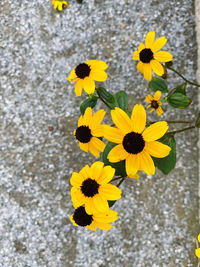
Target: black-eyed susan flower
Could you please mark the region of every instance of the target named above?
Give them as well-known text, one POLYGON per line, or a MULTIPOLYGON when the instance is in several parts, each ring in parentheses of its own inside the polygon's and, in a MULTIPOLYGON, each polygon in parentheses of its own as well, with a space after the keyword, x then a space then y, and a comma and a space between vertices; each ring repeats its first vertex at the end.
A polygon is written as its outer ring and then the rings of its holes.
POLYGON ((113 163, 120 161, 125 160, 126 173, 129 177, 133 178, 137 171, 142 170, 149 174, 155 174, 155 166, 151 156, 155 157, 160 158, 166 157, 169 153, 171 149, 170 147, 157 141, 160 138, 165 134, 168 128, 168 124, 164 121, 160 121, 153 124, 144 130, 146 123, 146 112, 143 106, 138 104, 134 106, 132 111, 131 118, 120 108, 116 108, 113 110, 111 112, 112 119, 115 124, 117 128, 112 127, 104 124, 104 137, 108 140, 114 143, 118 144, 109 152, 108 156, 108 160, 113 163))
POLYGON ((108 200, 116 200, 121 198, 121 190, 117 187, 109 183, 113 177, 116 170, 110 166, 105 166, 104 168, 104 163, 97 161, 90 166, 86 165, 79 173, 73 172, 70 180, 72 187, 71 192, 71 196, 74 207, 77 207, 85 205, 85 209, 87 214, 91 215, 95 213, 103 213, 109 210, 108 200))
POLYGON ((91 215, 87 214, 84 207, 82 206, 76 208, 74 214, 73 213, 70 219, 72 223, 76 226, 86 227, 87 228, 91 230, 96 231, 96 228, 103 230, 109 230, 113 227, 110 223, 115 221, 118 219, 117 214, 119 214, 115 211, 111 210, 109 210, 104 213, 95 213, 91 215))
POLYGON ((74 131, 74 135, 77 140, 78 140, 80 149, 86 152, 90 151, 95 157, 99 157, 100 156, 100 152, 104 152, 105 144, 97 137, 102 137, 103 135, 103 127, 101 124, 105 114, 105 111, 102 109, 98 111, 93 115, 92 114, 92 110, 89 106, 82 117, 81 115, 78 121, 78 128, 74 131))
POLYGON ((149 112, 153 112, 153 110, 157 110, 156 111, 159 117, 160 116, 163 114, 163 110, 161 106, 163 104, 161 103, 163 102, 159 101, 161 97, 161 91, 156 91, 154 95, 154 97, 149 94, 148 94, 145 99, 150 105, 146 108, 150 108, 151 106, 151 111, 149 112))
POLYGON ((134 51, 133 58, 133 60, 140 60, 140 61, 137 65, 137 69, 142 73, 143 73, 145 79, 149 81, 151 81, 152 77, 152 69, 157 75, 162 76, 164 73, 164 68, 160 62, 167 62, 172 61, 173 57, 172 54, 166 51, 158 51, 166 44, 167 40, 165 37, 161 37, 154 41, 155 37, 155 32, 149 32, 146 36, 145 42, 145 46, 142 42, 139 46, 137 51, 134 51))
POLYGON ((68 4, 66 1, 60 0, 52 0, 52 5, 54 5, 54 9, 58 9, 57 10, 61 11, 66 8, 67 8, 68 4))
POLYGON ((76 82, 75 87, 75 92, 77 96, 81 96, 83 88, 86 92, 86 93, 90 94, 94 93, 95 89, 95 82, 93 81, 105 81, 107 78, 107 74, 104 70, 108 68, 107 64, 103 61, 95 60, 90 60, 83 63, 79 64, 76 68, 72 70, 68 79, 71 82, 76 82))
MULTIPOLYGON (((198 242, 197 244, 197 249, 195 250, 195 254, 200 260, 200 248, 198 248, 198 242)), ((197 239, 200 244, 200 234, 199 234, 197 239)))

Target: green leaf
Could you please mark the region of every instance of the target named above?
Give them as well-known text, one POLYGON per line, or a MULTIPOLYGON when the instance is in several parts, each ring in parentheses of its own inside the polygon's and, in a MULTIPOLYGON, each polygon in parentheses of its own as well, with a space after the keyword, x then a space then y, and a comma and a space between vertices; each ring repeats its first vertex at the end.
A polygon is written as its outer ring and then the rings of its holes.
POLYGON ((172 107, 182 109, 186 108, 191 102, 191 101, 188 97, 181 93, 174 93, 170 95, 167 99, 167 101, 172 107))
POLYGON ((175 88, 174 93, 180 93, 184 95, 186 95, 186 88, 187 82, 181 84, 175 88))
POLYGON ((106 90, 106 89, 102 87, 98 87, 97 89, 96 87, 96 90, 99 96, 113 109, 116 105, 115 99, 113 95, 106 90))
POLYGON ((168 134, 165 134, 159 141, 164 144, 165 144, 171 147, 171 149, 170 153, 167 157, 163 158, 156 158, 152 157, 156 167, 160 170, 165 174, 167 174, 175 167, 176 163, 176 143, 175 139, 172 135, 168 134))
POLYGON ((128 97, 125 91, 122 90, 122 91, 117 92, 114 96, 115 98, 117 107, 118 107, 126 111, 128 107, 128 97))
POLYGON ((91 107, 91 108, 95 107, 96 103, 97 103, 98 97, 94 96, 95 95, 90 95, 90 97, 84 101, 82 103, 80 106, 80 110, 82 115, 84 114, 87 107, 91 107))
POLYGON ((105 166, 109 165, 114 168, 115 168, 116 172, 115 170, 115 175, 118 176, 126 177, 127 176, 125 168, 125 161, 120 161, 116 163, 111 163, 107 158, 108 155, 112 148, 114 148, 117 144, 109 142, 108 143, 105 148, 102 156, 104 164, 105 164, 105 166))
POLYGON ((168 91, 167 83, 162 79, 158 78, 154 78, 149 82, 149 86, 155 93, 158 90, 164 93, 167 93, 168 91))

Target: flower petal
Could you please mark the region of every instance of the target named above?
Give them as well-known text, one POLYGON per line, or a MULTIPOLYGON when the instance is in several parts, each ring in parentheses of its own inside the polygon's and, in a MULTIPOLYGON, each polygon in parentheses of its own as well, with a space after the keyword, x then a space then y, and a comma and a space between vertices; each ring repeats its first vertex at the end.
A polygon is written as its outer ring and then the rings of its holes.
POLYGON ((152 69, 150 63, 143 63, 143 70, 144 78, 149 81, 153 80, 152 79, 152 69))
POLYGON ((129 155, 126 159, 125 166, 126 164, 126 170, 127 176, 131 176, 131 177, 135 176, 135 175, 137 172, 139 168, 139 159, 138 155, 140 154, 129 154, 129 155))
POLYGON ((151 48, 151 49, 153 53, 158 51, 166 44, 167 40, 165 37, 161 37, 157 39, 153 44, 151 48))
POLYGON ((102 171, 100 175, 100 178, 98 179, 98 183, 102 185, 102 184, 106 184, 110 182, 112 179, 115 173, 115 169, 110 166, 105 166, 102 171))
POLYGON ((152 156, 155 157, 159 158, 163 158, 169 155, 169 152, 170 154, 171 149, 170 147, 157 141, 154 141, 150 142, 145 142, 145 146, 144 150, 152 156))
POLYGON ((116 143, 122 143, 123 138, 124 136, 120 129, 112 127, 108 125, 103 125, 103 134, 105 138, 111 142, 116 143))
POLYGON ((86 92, 86 93, 90 94, 94 93, 95 89, 95 84, 94 80, 93 80, 89 77, 85 77, 83 81, 83 87, 86 92))
POLYGON ((97 81, 101 81, 99 82, 104 81, 106 80, 108 76, 106 72, 102 70, 98 70, 94 69, 94 70, 92 69, 90 73, 90 76, 93 80, 97 81))
POLYGON ((93 163, 90 168, 90 173, 91 177, 89 178, 94 179, 95 179, 97 182, 99 178, 103 168, 104 164, 103 162, 97 161, 93 163))
POLYGON ((108 223, 116 221, 118 219, 118 215, 117 217, 118 213, 117 212, 112 210, 109 210, 104 213, 95 213, 93 216, 94 221, 108 223))
POLYGON ((80 149, 86 152, 88 152, 89 147, 88 144, 89 143, 83 143, 79 142, 79 145, 80 149))
POLYGON ((97 194, 93 197, 93 201, 95 209, 96 210, 100 212, 105 212, 110 209, 109 208, 108 202, 103 196, 102 198, 102 194, 101 194, 99 189, 99 194, 97 194))
POLYGON ((158 101, 160 99, 162 92, 161 94, 161 90, 160 92, 159 90, 155 92, 154 96, 154 100, 158 101))
POLYGON ((106 112, 102 109, 98 111, 92 116, 92 117, 89 124, 90 129, 92 130, 99 126, 101 123, 104 117, 106 112))
POLYGON ((122 191, 117 187, 115 185, 109 184, 104 184, 106 185, 102 185, 99 189, 100 196, 101 194, 105 199, 110 200, 117 200, 121 198, 122 191))
POLYGON ((138 52, 140 53, 144 48, 145 50, 145 45, 142 43, 141 43, 138 48, 138 52))
POLYGON ((118 144, 120 145, 117 145, 113 148, 112 149, 109 153, 107 157, 109 161, 113 163, 121 161, 125 159, 129 156, 129 154, 124 148, 122 144, 118 144))
POLYGON ((155 166, 153 161, 151 157, 147 152, 143 150, 139 155, 140 159, 140 168, 149 175, 154 175, 155 173, 155 166))
POLYGON ((87 107, 87 109, 86 109, 84 114, 83 117, 83 125, 88 126, 92 117, 92 108, 91 107, 87 107))
POLYGON ((151 67, 155 73, 156 74, 159 76, 162 76, 164 73, 164 68, 161 64, 161 63, 156 60, 151 60, 150 63, 151 67))
POLYGON ((142 135, 145 141, 148 142, 154 141, 160 138, 166 133, 168 129, 168 125, 167 122, 163 121, 159 121, 159 122, 154 123, 151 125, 146 129, 144 131, 142 135))
POLYGON ((102 152, 104 151, 106 145, 105 145, 103 141, 102 142, 99 138, 93 137, 92 137, 90 141, 91 144, 98 150, 102 152))
POLYGON ((85 62, 87 64, 91 66, 92 68, 93 70, 93 68, 101 70, 104 70, 108 68, 108 66, 104 61, 96 60, 89 60, 85 62))
POLYGON ((132 126, 131 121, 129 117, 126 112, 121 109, 117 107, 113 110, 111 110, 111 115, 112 119, 116 126, 120 129, 122 133, 126 134, 132 131, 132 126))
POLYGON ((92 215, 95 210, 94 203, 93 202, 93 198, 89 197, 85 198, 85 210, 88 215, 92 215))
POLYGON ((96 157, 100 157, 100 153, 99 149, 98 149, 94 146, 92 142, 89 142, 88 144, 88 148, 92 155, 96 157))
POLYGON ((83 84, 83 80, 82 79, 78 79, 75 85, 75 92, 77 96, 81 96, 82 92, 83 84))
POLYGON ((153 44, 155 37, 155 32, 150 32, 146 35, 145 44, 146 48, 151 48, 153 44))
POLYGON ((95 227, 102 230, 110 230, 113 226, 107 223, 102 223, 95 221, 94 224, 95 227))
POLYGON ((164 111, 163 111, 162 107, 159 106, 156 110, 156 111, 159 117, 160 116, 162 115, 164 111))
POLYGON ((160 52, 156 52, 154 55, 154 59, 159 61, 160 62, 168 62, 173 60, 173 58, 172 54, 166 51, 158 51, 160 52))
POLYGON ((140 103, 140 105, 136 104, 133 109, 132 111, 131 120, 132 124, 132 128, 134 132, 140 133, 144 130, 146 123, 146 112, 144 108, 140 103))
POLYGON ((85 166, 81 169, 79 173, 83 178, 84 180, 88 178, 89 178, 90 174, 90 169, 88 165, 85 166))
POLYGON ((137 69, 142 73, 143 73, 144 65, 145 64, 140 61, 137 65, 137 69))
POLYGON ((154 99, 154 98, 149 94, 148 94, 145 99, 150 105, 151 103, 154 99))
POLYGON ((71 185, 78 188, 81 186, 83 179, 79 174, 80 173, 73 172, 70 180, 71 185))
POLYGON ((73 80, 76 78, 77 78, 77 76, 75 72, 75 69, 73 69, 70 73, 69 77, 66 79, 69 80, 71 83, 72 81, 73 80))
POLYGON ((133 56, 133 58, 131 59, 135 60, 139 60, 140 59, 139 56, 139 52, 138 51, 134 51, 133 56))

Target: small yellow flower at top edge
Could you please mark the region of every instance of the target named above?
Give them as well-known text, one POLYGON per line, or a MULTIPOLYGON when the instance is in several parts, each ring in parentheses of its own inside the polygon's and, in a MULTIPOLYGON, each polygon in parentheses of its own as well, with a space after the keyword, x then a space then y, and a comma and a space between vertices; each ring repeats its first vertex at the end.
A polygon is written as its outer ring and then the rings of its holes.
POLYGON ((72 223, 76 226, 86 227, 87 228, 93 231, 96 231, 96 228, 103 230, 110 230, 113 226, 109 223, 116 221, 118 218, 118 214, 116 211, 110 210, 107 211, 103 213, 97 212, 98 213, 93 213, 90 215, 88 214, 83 206, 78 206, 80 207, 76 207, 74 212, 71 216, 70 219, 72 223))
POLYGON ((78 124, 78 128, 74 131, 74 135, 77 140, 78 140, 80 149, 86 152, 90 151, 95 157, 99 157, 100 156, 100 152, 103 152, 106 146, 103 141, 102 141, 98 138, 103 136, 103 127, 101 124, 106 112, 102 109, 98 111, 92 115, 92 108, 88 107, 85 111, 84 115, 79 117, 78 124))
POLYGON ((151 108, 150 107, 152 108, 150 112, 153 112, 153 110, 157 110, 156 111, 159 117, 160 116, 163 114, 163 110, 161 106, 162 104, 162 102, 158 100, 161 98, 161 91, 156 91, 153 98, 150 94, 146 96, 145 100, 150 104, 147 108, 151 108))
POLYGON ((137 65, 137 69, 143 74, 145 79, 149 81, 153 80, 152 79, 152 69, 158 76, 162 76, 164 73, 164 68, 160 62, 167 62, 172 61, 173 57, 172 54, 166 51, 158 51, 166 44, 167 40, 164 36, 163 36, 154 41, 155 37, 155 32, 149 32, 146 36, 145 42, 145 46, 142 42, 139 46, 137 51, 134 51, 133 58, 133 60, 140 60, 138 64, 137 65))
POLYGON ((68 4, 66 1, 60 0, 52 0, 52 5, 54 5, 54 9, 59 9, 57 10, 62 11, 62 9, 63 9, 67 8, 68 4))
POLYGON ((103 213, 108 211, 109 207, 108 200, 117 200, 121 198, 121 194, 122 192, 119 188, 112 184, 108 184, 112 179, 115 173, 115 169, 110 166, 104 166, 104 162, 97 161, 91 165, 91 168, 87 165, 81 169, 80 173, 73 172, 71 177, 70 182, 72 186, 71 191, 71 196, 72 202, 75 208, 85 205, 85 210, 87 214, 91 215, 95 213, 103 213))
POLYGON ((83 88, 87 94, 91 94, 94 93, 95 89, 95 82, 93 81, 97 81, 101 82, 106 80, 107 78, 107 74, 105 71, 108 67, 106 63, 104 61, 94 60, 90 60, 83 63, 79 64, 76 68, 72 70, 68 79, 71 82, 76 82, 75 87, 75 92, 77 96, 81 96, 83 88))
POLYGON ((159 158, 163 158, 169 155, 171 148, 168 146, 157 141, 155 141, 159 139, 166 133, 168 129, 168 125, 166 121, 161 121, 154 123, 145 129, 146 123, 146 112, 143 106, 138 104, 134 106, 132 111, 131 118, 121 109, 116 107, 114 110, 111 110, 111 116, 113 121, 117 128, 112 127, 108 125, 103 125, 104 133, 104 137, 108 140, 114 143, 119 144, 112 148, 108 155, 108 160, 113 163, 125 160, 125 166, 127 175, 132 178, 137 172, 142 170, 149 175, 155 174, 155 166, 151 156, 159 158))

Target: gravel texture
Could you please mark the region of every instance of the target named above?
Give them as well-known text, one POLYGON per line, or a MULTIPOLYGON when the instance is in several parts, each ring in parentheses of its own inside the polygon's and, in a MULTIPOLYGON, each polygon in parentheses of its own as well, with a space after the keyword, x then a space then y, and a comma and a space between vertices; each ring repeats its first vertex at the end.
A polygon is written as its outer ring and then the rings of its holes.
MULTIPOLYGON (((55 11, 52 7, 50 1, 1 0, 0 13, 0 147, 0 267, 54 267, 83 266, 102 267, 106 266, 147 267, 192 267, 197 265, 197 260, 194 254, 195 244, 194 238, 199 234, 198 215, 198 152, 197 148, 198 130, 193 130, 177 135, 177 166, 167 177, 158 171, 154 177, 142 174, 139 181, 128 179, 122 186, 123 198, 114 205, 115 210, 119 212, 119 218, 112 230, 108 232, 99 231, 95 232, 73 226, 69 219, 73 209, 71 204, 69 179, 73 171, 78 171, 86 164, 91 164, 96 159, 80 150, 73 137, 73 131, 76 127, 79 114, 79 106, 85 95, 79 98, 75 96, 73 85, 66 81, 66 77, 76 65, 89 59, 104 59, 109 65, 108 73, 110 78, 103 84, 113 92, 124 88, 130 97, 130 110, 136 102, 145 104, 144 98, 149 91, 148 84, 136 69, 136 62, 132 61, 132 53, 144 39, 148 31, 155 30, 157 37, 165 35, 169 41, 164 48, 174 54, 174 66, 187 77, 195 80, 197 49, 195 34, 194 2, 190 0, 159 1, 155 0, 86 0, 81 4, 69 0, 69 7, 62 12, 55 11)), ((197 105, 197 91, 195 87, 188 86, 188 94, 194 101, 187 110, 175 110, 167 106, 163 119, 194 119, 197 105)), ((170 87, 182 81, 173 74, 169 72, 169 81, 170 87)), ((151 114, 152 118, 157 119, 156 114, 151 114)))

